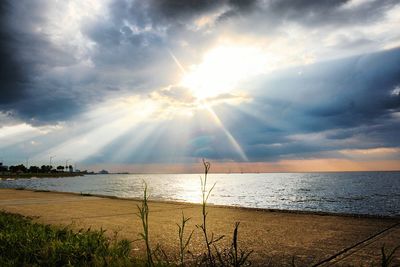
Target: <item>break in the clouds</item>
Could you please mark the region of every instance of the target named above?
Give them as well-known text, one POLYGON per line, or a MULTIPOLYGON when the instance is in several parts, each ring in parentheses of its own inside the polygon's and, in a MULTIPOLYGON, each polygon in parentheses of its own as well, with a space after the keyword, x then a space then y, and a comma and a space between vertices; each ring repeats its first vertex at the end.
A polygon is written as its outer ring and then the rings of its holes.
POLYGON ((51 155, 87 164, 176 163, 192 162, 204 157, 217 161, 257 162, 327 158, 358 160, 399 160, 400 100, 400 3, 393 0, 312 1, 266 0, 180 1, 174 0, 54 1, 37 0, 33 1, 1 1, 0 6, 0 159, 14 163, 27 158, 37 162, 44 161, 51 155))

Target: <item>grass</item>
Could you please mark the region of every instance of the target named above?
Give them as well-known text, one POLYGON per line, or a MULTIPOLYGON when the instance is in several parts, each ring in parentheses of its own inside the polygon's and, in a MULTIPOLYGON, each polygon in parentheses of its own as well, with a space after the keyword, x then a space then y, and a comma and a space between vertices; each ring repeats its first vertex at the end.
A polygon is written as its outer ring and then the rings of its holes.
POLYGON ((147 184, 145 184, 144 191, 143 199, 140 207, 139 204, 137 207, 139 211, 140 212, 136 214, 141 220, 143 228, 143 232, 139 234, 143 240, 145 244, 146 248, 147 266, 154 266, 153 257, 153 253, 150 245, 149 238, 149 230, 148 232, 149 225, 148 218, 149 212, 148 201, 147 188, 147 184))
POLYGON ((40 224, 34 222, 29 218, 0 211, 0 266, 131 266, 134 262, 130 256, 131 244, 128 240, 111 240, 105 236, 105 230, 96 231, 88 229, 75 232, 67 228, 58 228, 53 226, 40 224))
POLYGON ((210 163, 203 160, 203 163, 205 171, 204 174, 204 179, 200 178, 201 183, 202 203, 202 225, 196 225, 202 232, 204 237, 207 253, 205 258, 208 266, 213 266, 216 264, 214 255, 211 250, 212 246, 216 246, 214 244, 224 238, 224 236, 214 237, 214 233, 211 233, 211 237, 209 236, 207 228, 207 219, 208 213, 206 209, 209 197, 216 184, 215 182, 212 187, 207 191, 207 178, 210 167, 210 163))
POLYGON ((179 246, 179 252, 180 262, 180 266, 185 266, 185 256, 187 248, 190 242, 194 232, 194 230, 193 229, 189 235, 189 237, 185 238, 184 233, 185 233, 185 229, 186 223, 192 218, 185 218, 183 211, 182 213, 182 217, 181 224, 177 224, 178 228, 179 246))

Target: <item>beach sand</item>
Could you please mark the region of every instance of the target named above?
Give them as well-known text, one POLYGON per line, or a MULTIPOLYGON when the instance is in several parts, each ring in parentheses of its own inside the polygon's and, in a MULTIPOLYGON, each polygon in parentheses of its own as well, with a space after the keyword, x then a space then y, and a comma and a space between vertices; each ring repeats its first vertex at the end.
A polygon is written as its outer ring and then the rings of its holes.
MULTIPOLYGON (((240 221, 239 234, 239 243, 242 248, 253 251, 250 258, 254 266, 264 266, 268 264, 281 266, 290 265, 293 257, 295 257, 296 266, 309 266, 320 262, 345 249, 349 250, 330 261, 319 266, 376 266, 380 264, 381 253, 380 249, 384 244, 388 249, 400 245, 400 218, 383 218, 348 216, 327 214, 286 212, 214 206, 208 206, 208 228, 217 235, 226 235, 220 245, 229 245, 235 222, 240 221), (368 238, 372 238, 352 248, 350 247, 368 238)), ((139 201, 91 196, 83 196, 76 194, 48 192, 37 192, 25 190, 0 189, 0 210, 32 216, 39 222, 60 225, 68 225, 75 229, 87 228, 107 230, 107 234, 112 235, 118 230, 120 237, 137 240, 142 227, 139 218, 135 215, 139 201)), ((187 235, 192 229, 196 229, 189 250, 194 253, 204 251, 204 242, 200 231, 195 225, 201 223, 201 206, 192 204, 150 201, 150 238, 154 247, 158 242, 169 255, 176 255, 178 248, 178 229, 176 224, 181 220, 182 212, 188 217, 192 217, 187 226, 187 235)), ((140 254, 144 252, 142 241, 132 242, 133 254, 140 254)), ((395 264, 400 264, 400 249, 395 256, 395 264)))

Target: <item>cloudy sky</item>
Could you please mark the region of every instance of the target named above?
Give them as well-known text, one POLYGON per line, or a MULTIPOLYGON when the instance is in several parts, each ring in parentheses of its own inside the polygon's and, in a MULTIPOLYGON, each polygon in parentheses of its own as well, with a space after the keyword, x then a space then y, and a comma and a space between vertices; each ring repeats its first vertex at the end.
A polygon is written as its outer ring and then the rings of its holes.
POLYGON ((164 172, 197 171, 201 157, 210 160, 216 171, 400 170, 400 2, 396 0, 224 0, 220 1, 204 0, 112 0, 96 1, 5 0, 0 2, 0 160, 8 165, 20 163, 48 164, 50 157, 58 165, 68 160, 81 168, 101 169, 107 168, 113 171, 164 172))

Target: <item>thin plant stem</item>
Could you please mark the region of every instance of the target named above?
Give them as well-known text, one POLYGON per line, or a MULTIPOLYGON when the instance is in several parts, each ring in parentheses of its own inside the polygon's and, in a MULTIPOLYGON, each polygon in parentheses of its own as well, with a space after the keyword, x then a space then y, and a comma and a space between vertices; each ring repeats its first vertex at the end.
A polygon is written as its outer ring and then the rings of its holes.
POLYGON ((204 174, 204 180, 200 177, 201 184, 202 198, 202 225, 198 226, 202 231, 204 236, 207 250, 207 260, 209 265, 211 266, 215 265, 215 263, 213 255, 211 249, 211 245, 216 242, 222 239, 225 236, 221 236, 215 239, 213 233, 210 238, 207 232, 207 217, 208 213, 206 209, 209 197, 216 184, 214 183, 212 187, 208 190, 207 189, 207 182, 208 174, 210 167, 210 163, 206 161, 203 158, 204 174))
POLYGON ((141 220, 142 221, 143 233, 140 233, 140 235, 144 241, 146 246, 146 252, 147 260, 146 265, 149 266, 154 266, 154 262, 152 258, 152 252, 149 240, 149 226, 148 217, 149 213, 148 200, 147 189, 147 185, 144 181, 144 190, 143 199, 141 205, 142 206, 137 205, 139 212, 137 215, 141 220))
POLYGON ((191 239, 194 232, 194 230, 193 229, 189 236, 185 241, 184 236, 184 232, 186 224, 191 218, 185 218, 185 217, 182 211, 182 220, 180 225, 178 224, 179 245, 180 249, 180 265, 182 266, 186 266, 184 265, 185 259, 185 251, 190 242, 191 239))

